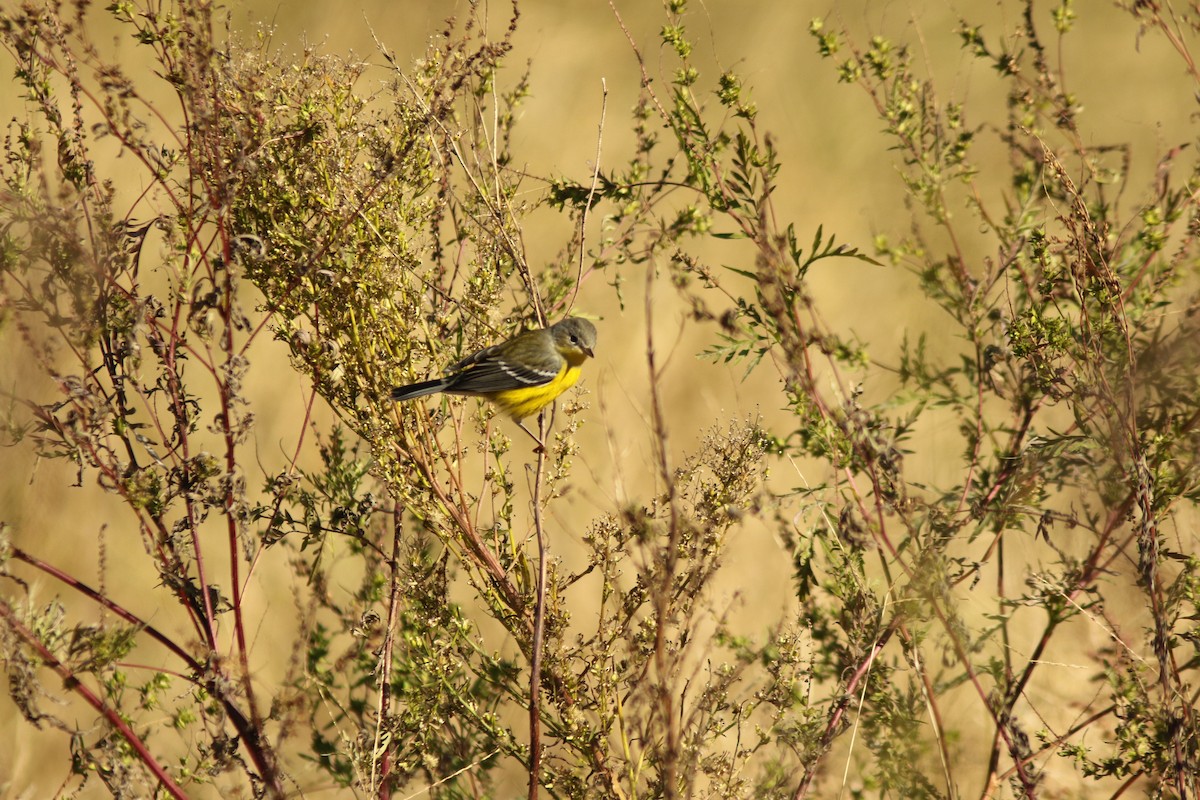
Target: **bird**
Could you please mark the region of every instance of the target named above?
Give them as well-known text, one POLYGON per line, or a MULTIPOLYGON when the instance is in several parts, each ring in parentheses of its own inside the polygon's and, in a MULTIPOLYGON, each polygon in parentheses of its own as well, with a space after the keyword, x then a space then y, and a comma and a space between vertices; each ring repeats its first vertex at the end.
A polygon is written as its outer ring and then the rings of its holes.
POLYGON ((450 366, 442 377, 393 388, 390 395, 393 401, 405 401, 440 392, 449 394, 481 397, 490 401, 511 418, 543 448, 543 442, 523 424, 523 419, 539 412, 578 381, 583 362, 594 355, 598 332, 590 321, 577 317, 568 317, 548 327, 526 331, 506 341, 480 350, 450 366))

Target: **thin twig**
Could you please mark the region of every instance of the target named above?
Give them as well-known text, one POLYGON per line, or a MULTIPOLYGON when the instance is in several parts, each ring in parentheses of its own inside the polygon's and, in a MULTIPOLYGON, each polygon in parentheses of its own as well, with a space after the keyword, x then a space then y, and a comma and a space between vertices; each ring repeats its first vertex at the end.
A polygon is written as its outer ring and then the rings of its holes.
POLYGON ((393 538, 390 562, 390 592, 382 656, 378 677, 379 691, 374 739, 371 762, 371 789, 381 800, 385 800, 392 795, 389 783, 391 764, 386 748, 381 754, 381 744, 385 722, 390 708, 390 684, 397 612, 399 602, 401 581, 399 574, 403 503, 396 499, 393 505, 393 538))
POLYGON ((583 279, 586 248, 586 228, 588 220, 598 186, 602 149, 603 136, 606 118, 607 99, 608 93, 606 80, 601 77, 602 93, 602 100, 600 118, 598 126, 596 150, 591 184, 581 217, 580 230, 579 264, 573 293, 567 307, 568 312, 573 308, 583 279))
POLYGON ((116 710, 110 707, 83 682, 78 674, 58 659, 45 645, 17 616, 9 604, 0 599, 0 615, 9 629, 35 650, 44 664, 54 670, 61 678, 65 687, 77 694, 108 721, 137 754, 138 758, 155 777, 164 791, 179 800, 186 800, 186 795, 146 746, 142 740, 116 710))
MULTIPOLYGON (((537 451, 537 458, 533 496, 533 517, 538 549, 538 569, 535 596, 533 632, 531 643, 530 668, 529 718, 530 730, 528 799, 535 800, 538 796, 541 768, 541 738, 540 693, 542 651, 543 647, 547 568, 547 551, 542 518, 541 500, 546 450, 544 444, 537 451)), ((553 405, 548 420, 546 411, 539 412, 539 439, 544 443, 553 418, 553 405)))
POLYGON ((662 370, 657 365, 653 333, 653 290, 655 270, 648 266, 645 293, 646 351, 653 426, 657 464, 667 497, 669 510, 668 535, 659 578, 653 592, 655 619, 654 660, 661 717, 665 730, 665 750, 662 757, 662 774, 663 796, 669 800, 678 796, 678 766, 681 737, 670 678, 671 672, 667 651, 667 630, 670 621, 672 589, 676 572, 681 526, 677 487, 668 452, 668 433, 659 385, 662 370))
POLYGON ((462 774, 476 768, 499 753, 500 749, 495 749, 482 757, 466 765, 444 777, 427 786, 423 787, 415 792, 406 796, 403 800, 413 800, 437 787, 445 784, 462 774))
POLYGON ((847 680, 841 697, 831 711, 814 756, 801 781, 792 796, 793 800, 801 800, 807 796, 813 780, 819 770, 815 769, 817 760, 827 752, 841 727, 841 723, 856 688, 868 675, 876 658, 895 631, 895 617, 892 624, 884 630, 867 655, 860 663, 852 676, 847 680))

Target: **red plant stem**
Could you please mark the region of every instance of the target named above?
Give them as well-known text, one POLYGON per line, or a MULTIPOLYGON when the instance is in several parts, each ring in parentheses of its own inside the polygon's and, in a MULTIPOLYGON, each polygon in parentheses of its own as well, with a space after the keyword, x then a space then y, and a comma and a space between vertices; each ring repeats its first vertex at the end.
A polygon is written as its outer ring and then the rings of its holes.
POLYGON ((661 718, 665 728, 661 775, 663 797, 670 800, 679 796, 679 780, 678 769, 681 752, 681 735, 677 710, 670 679, 673 666, 667 652, 667 630, 671 620, 671 597, 676 575, 682 524, 677 484, 669 456, 669 434, 660 391, 662 372, 658 364, 653 333, 653 289, 656 270, 648 268, 645 289, 646 351, 656 462, 667 498, 669 518, 665 551, 653 596, 655 619, 654 659, 661 718))
POLYGON ((119 713, 110 707, 84 683, 71 668, 61 662, 18 618, 8 603, 0 598, 0 615, 8 627, 37 652, 45 665, 53 669, 62 679, 65 688, 74 692, 103 716, 131 746, 147 769, 157 778, 162 788, 173 797, 183 800, 187 800, 185 793, 173 780, 140 738, 121 717, 119 713))
POLYGON ((12 546, 12 557, 52 576, 136 626, 168 649, 183 661, 189 668, 198 673, 202 670, 202 666, 174 641, 157 629, 94 588, 18 547, 12 546))
POLYGON ((377 760, 378 772, 377 783, 373 782, 372 786, 377 786, 379 800, 388 800, 392 795, 391 780, 392 761, 389 746, 380 751, 382 734, 390 708, 391 692, 391 678, 396 621, 400 600, 401 577, 399 573, 402 532, 401 520, 403 509, 402 503, 398 500, 393 503, 393 538, 390 562, 390 592, 384 644, 380 672, 380 696, 377 714, 375 740, 372 757, 377 760))
POLYGON ((871 650, 858 666, 842 691, 842 695, 831 712, 819 744, 816 754, 792 796, 793 800, 801 800, 806 796, 817 773, 816 762, 827 752, 839 730, 841 721, 849 705, 854 691, 868 673, 875 659, 889 640, 896 628, 889 626, 874 644, 871 650))
MULTIPOLYGON (((538 448, 534 491, 532 500, 534 520, 538 549, 538 574, 535 596, 533 629, 531 641, 529 713, 530 735, 529 769, 530 773, 528 795, 529 800, 537 800, 541 771, 541 737, 540 692, 547 570, 547 549, 542 521, 541 504, 542 485, 546 453, 544 444, 538 448)), ((546 423, 546 415, 544 411, 539 416, 539 438, 544 442, 549 427, 546 423)))
POLYGON ((115 601, 58 568, 14 546, 12 550, 13 557, 55 578, 113 612, 123 619, 135 625, 182 660, 195 675, 187 679, 195 685, 202 685, 210 694, 219 699, 226 713, 246 748, 252 761, 262 774, 267 774, 271 769, 272 759, 263 751, 261 740, 242 711, 230 700, 227 692, 223 691, 223 680, 209 677, 208 673, 217 669, 215 665, 204 666, 172 639, 115 601))

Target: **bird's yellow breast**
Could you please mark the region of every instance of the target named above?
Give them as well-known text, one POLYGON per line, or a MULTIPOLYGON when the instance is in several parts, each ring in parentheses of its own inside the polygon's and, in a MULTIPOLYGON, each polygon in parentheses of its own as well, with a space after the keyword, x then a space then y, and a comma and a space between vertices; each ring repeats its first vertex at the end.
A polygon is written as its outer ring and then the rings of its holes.
POLYGON ((540 385, 504 390, 488 397, 503 411, 517 421, 537 413, 549 404, 578 381, 581 371, 580 367, 565 363, 563 367, 551 381, 540 385))

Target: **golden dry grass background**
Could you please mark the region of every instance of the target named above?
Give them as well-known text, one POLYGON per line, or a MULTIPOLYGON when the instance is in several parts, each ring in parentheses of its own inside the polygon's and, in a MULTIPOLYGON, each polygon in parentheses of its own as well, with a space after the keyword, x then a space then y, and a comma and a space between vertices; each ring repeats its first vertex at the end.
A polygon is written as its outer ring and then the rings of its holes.
MULTIPOLYGON (((857 88, 837 85, 832 62, 820 60, 807 30, 814 15, 848 26, 862 41, 876 32, 921 51, 944 99, 957 96, 998 122, 1003 116, 1001 85, 959 49, 954 30, 961 13, 995 36, 1020 21, 1017 4, 927 2, 712 0, 692 5, 688 28, 710 82, 726 67, 742 74, 760 110, 759 125, 775 133, 784 166, 776 207, 807 238, 819 223, 840 240, 868 250, 874 234, 902 235, 910 223, 892 153, 866 96, 857 88)), ((513 139, 516 158, 534 175, 591 176, 602 104, 602 80, 609 89, 601 165, 621 164, 630 155, 629 113, 638 91, 637 62, 607 3, 596 0, 522 0, 517 49, 500 81, 514 80, 530 58, 532 85, 513 139)), ((629 282, 625 312, 600 280, 583 287, 576 310, 597 317, 601 345, 583 380, 589 403, 571 497, 554 508, 550 531, 556 557, 578 558, 587 521, 626 497, 647 497, 653 481, 642 282, 629 282)), ((1164 149, 1189 139, 1194 94, 1177 56, 1157 37, 1138 38, 1133 22, 1106 4, 1086 4, 1064 54, 1069 84, 1084 108, 1080 123, 1095 144, 1131 141, 1136 192, 1164 149)), ((100 583, 157 624, 157 577, 148 569, 124 511, 85 474, 81 488, 60 464, 38 463, 27 443, 0 451, 0 516, 20 545, 83 579, 100 583)), ((378 67, 365 81, 387 79, 373 36, 397 53, 402 64, 420 55, 447 15, 469 13, 466 2, 229 3, 233 30, 249 36, 260 24, 272 27, 273 48, 284 58, 308 44, 322 51, 355 55, 378 67)), ((679 328, 686 313, 665 281, 654 285, 654 332, 658 351, 669 354, 664 402, 671 421, 671 452, 677 460, 695 447, 704 431, 750 414, 769 422, 784 420, 775 377, 762 368, 745 380, 741 365, 725 367, 695 357, 711 340, 712 329, 679 328)), ((811 283, 828 319, 869 343, 872 357, 893 364, 904 331, 932 331, 934 346, 953 353, 959 343, 939 337, 940 312, 920 297, 914 277, 900 270, 841 260, 816 269, 811 283)), ((255 348, 248 389, 257 416, 256 457, 267 473, 283 466, 295 447, 304 409, 306 381, 290 369, 283 346, 265 339, 255 348)), ((763 630, 785 610, 792 588, 787 559, 769 532, 749 525, 734 542, 716 606, 735 603, 738 615, 763 630)), ((67 777, 67 741, 59 731, 30 729, 4 696, 0 702, 0 767, 0 796, 28 798, 50 797, 67 777)), ((254 575, 261 622, 253 649, 257 681, 266 688, 292 657, 292 575, 268 553, 254 575)), ((936 416, 910 444, 919 456, 910 468, 934 480, 958 464, 958 437, 936 425, 936 416)), ((663 69, 657 36, 664 17, 659 3, 623 1, 616 4, 656 76, 663 69)), ((20 397, 51 398, 54 387, 12 358, 0 359, 0 387, 20 397)), ((554 259, 567 231, 562 223, 540 222, 524 236, 531 265, 554 259)), ((1081 626, 1052 658, 1060 662, 1065 680, 1081 679, 1071 659, 1073 647, 1090 651, 1103 642, 1105 632, 1081 626)), ((980 737, 977 698, 966 698, 955 723, 966 745, 980 737)), ((141 59, 139 49, 116 28, 96 36, 123 59, 141 59)), ((827 476, 797 472, 771 476, 781 488, 827 480, 827 476)), ((0 89, 2 116, 22 115, 11 84, 0 89)), ((708 254, 714 264, 747 255, 715 242, 708 254)), ((863 388, 875 398, 893 389, 884 372, 863 388)), ((33 579, 40 599, 67 593, 42 577, 33 579)), ((507 23, 508 4, 494 1, 488 10, 497 27, 507 23)), ((310 797, 337 795, 306 785, 310 797)), ((0 54, 0 70, 11 71, 9 58, 0 54)), ((581 605, 572 614, 585 619, 590 609, 581 605)), ((86 614, 89 607, 70 601, 69 607, 86 614)))

